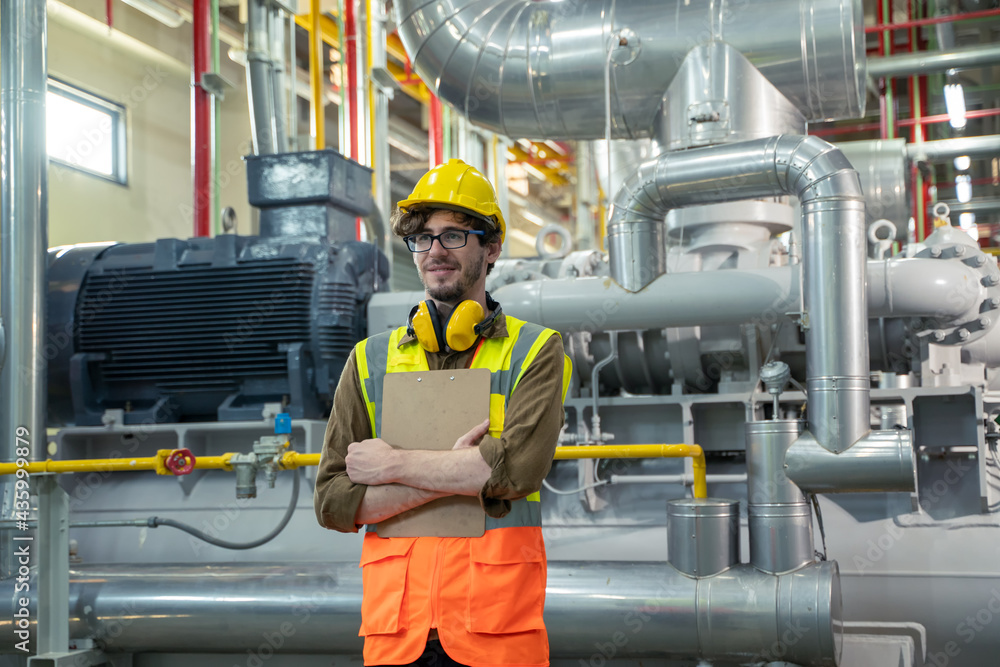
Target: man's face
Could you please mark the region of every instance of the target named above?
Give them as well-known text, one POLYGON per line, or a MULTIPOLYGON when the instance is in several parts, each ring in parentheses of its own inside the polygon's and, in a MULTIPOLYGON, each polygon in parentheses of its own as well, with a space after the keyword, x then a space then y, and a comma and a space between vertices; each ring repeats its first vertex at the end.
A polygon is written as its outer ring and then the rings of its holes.
MULTIPOLYGON (((487 266, 500 255, 500 243, 494 243, 483 246, 475 235, 470 235, 464 248, 444 249, 438 240, 433 241, 430 251, 412 254, 418 273, 428 296, 436 301, 454 305, 466 299, 480 299, 485 290, 485 275, 487 266)), ((460 217, 451 211, 437 210, 431 214, 420 233, 436 235, 449 230, 467 230, 472 228, 466 223, 457 221, 460 217)))

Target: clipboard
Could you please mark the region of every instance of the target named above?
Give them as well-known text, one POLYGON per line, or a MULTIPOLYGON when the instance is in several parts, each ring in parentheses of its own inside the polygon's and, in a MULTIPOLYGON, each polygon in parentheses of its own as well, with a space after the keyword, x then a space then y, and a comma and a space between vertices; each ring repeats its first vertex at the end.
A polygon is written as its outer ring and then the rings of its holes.
MULTIPOLYGON (((490 385, 490 372, 488 368, 390 373, 384 376, 381 427, 381 438, 391 445, 406 449, 425 449, 450 450, 457 439, 489 417, 490 385)), ((377 523, 377 534, 381 537, 479 537, 485 533, 485 514, 477 497, 449 495, 377 523)))

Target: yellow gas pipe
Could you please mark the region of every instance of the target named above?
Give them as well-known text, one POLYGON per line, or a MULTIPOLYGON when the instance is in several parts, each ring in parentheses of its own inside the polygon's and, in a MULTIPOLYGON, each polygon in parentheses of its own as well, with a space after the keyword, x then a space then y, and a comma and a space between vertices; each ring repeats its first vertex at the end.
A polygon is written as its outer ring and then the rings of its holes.
MULTIPOLYGON (((694 479, 693 494, 695 498, 707 498, 706 465, 703 450, 699 445, 677 444, 633 444, 627 445, 571 446, 556 448, 554 460, 598 458, 673 458, 692 457, 694 479)), ((26 470, 29 474, 40 473, 59 473, 153 471, 161 475, 175 474, 166 466, 167 459, 184 450, 158 450, 156 456, 135 458, 74 460, 52 460, 33 462, 20 466, 16 463, 0 463, 0 475, 14 474, 19 470, 26 470)), ((284 469, 296 469, 302 467, 319 465, 320 454, 307 454, 291 451, 281 455, 280 466, 284 469)), ((226 453, 221 455, 196 457, 193 469, 232 469, 230 461, 235 453, 226 453)))

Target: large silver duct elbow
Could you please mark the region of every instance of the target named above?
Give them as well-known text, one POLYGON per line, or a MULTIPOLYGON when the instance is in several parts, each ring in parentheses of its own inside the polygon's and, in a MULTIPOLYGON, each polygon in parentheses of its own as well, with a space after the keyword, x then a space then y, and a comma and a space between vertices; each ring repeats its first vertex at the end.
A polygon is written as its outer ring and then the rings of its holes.
POLYGON ((867 336, 865 202, 859 178, 847 158, 834 146, 818 138, 789 135, 672 153, 646 163, 620 188, 613 203, 608 230, 612 277, 625 289, 639 291, 662 273, 662 244, 656 244, 667 212, 675 208, 753 198, 793 195, 801 202, 803 258, 803 309, 800 322, 806 333, 810 427, 818 443, 834 453, 846 450, 869 432, 869 368, 867 336))
POLYGON ((650 137, 664 95, 689 50, 709 42, 721 40, 740 51, 807 119, 859 117, 864 106, 864 64, 863 15, 859 0, 804 0, 793 10, 782 0, 765 0, 748 3, 688 3, 681 0, 624 2, 608 0, 531 1, 527 0, 398 0, 394 3, 399 34, 417 73, 446 101, 476 123, 507 136, 533 138, 595 139, 605 137, 605 72, 610 59, 610 105, 612 138, 650 137))

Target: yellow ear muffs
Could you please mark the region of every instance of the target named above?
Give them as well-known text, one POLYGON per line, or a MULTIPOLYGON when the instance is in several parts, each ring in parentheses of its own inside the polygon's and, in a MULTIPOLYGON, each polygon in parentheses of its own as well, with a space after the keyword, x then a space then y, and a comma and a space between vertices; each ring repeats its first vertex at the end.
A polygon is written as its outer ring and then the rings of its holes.
POLYGON ((436 307, 433 301, 422 301, 411 310, 408 325, 408 333, 416 337, 420 345, 428 352, 435 353, 440 352, 442 339, 440 318, 436 307))
POLYGON ((480 303, 473 300, 466 300, 459 304, 453 311, 447 323, 445 331, 445 338, 449 347, 454 350, 459 351, 467 350, 474 344, 480 333, 479 325, 484 319, 484 310, 480 303))

